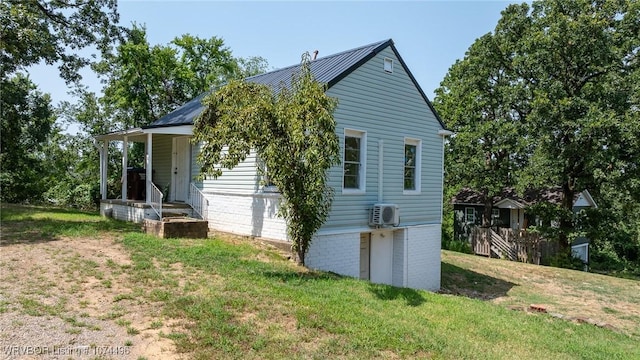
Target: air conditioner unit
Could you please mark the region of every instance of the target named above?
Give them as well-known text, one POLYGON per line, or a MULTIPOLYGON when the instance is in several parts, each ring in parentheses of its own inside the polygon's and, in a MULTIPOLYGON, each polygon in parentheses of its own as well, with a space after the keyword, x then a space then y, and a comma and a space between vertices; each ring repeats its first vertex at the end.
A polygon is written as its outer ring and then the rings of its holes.
POLYGON ((371 213, 369 225, 374 226, 389 225, 398 226, 400 222, 399 217, 399 210, 398 205, 394 204, 374 204, 371 213))

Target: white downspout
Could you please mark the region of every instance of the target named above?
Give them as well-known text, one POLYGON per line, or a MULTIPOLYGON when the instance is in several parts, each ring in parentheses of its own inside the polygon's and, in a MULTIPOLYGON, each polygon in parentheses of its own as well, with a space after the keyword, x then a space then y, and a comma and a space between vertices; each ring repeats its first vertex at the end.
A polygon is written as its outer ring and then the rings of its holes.
POLYGON ((146 177, 145 181, 146 187, 145 200, 146 198, 146 204, 151 204, 152 185, 152 134, 148 132, 147 136, 146 157, 145 165, 146 171, 146 177))
POLYGON ((440 195, 441 193, 440 206, 440 224, 444 223, 443 222, 443 212, 444 190, 444 175, 445 143, 446 137, 455 134, 448 130, 443 129, 443 130, 438 131, 438 135, 442 136, 442 145, 441 168, 441 190, 440 195))
POLYGON ((121 199, 126 202, 127 198, 127 186, 128 188, 127 179, 128 156, 128 137, 125 135, 123 138, 122 162, 122 177, 121 184, 122 182, 121 194, 121 199))
POLYGON ((378 158, 378 203, 382 203, 383 201, 383 189, 384 167, 383 169, 384 161, 384 142, 381 138, 378 142, 379 151, 378 158))

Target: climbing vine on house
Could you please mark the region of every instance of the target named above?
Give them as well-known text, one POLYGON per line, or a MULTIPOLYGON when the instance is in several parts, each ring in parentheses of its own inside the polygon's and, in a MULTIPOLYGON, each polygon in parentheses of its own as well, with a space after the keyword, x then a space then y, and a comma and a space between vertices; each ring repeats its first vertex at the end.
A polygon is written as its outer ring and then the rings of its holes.
POLYGON ((339 141, 335 132, 336 123, 332 114, 338 101, 326 95, 324 85, 316 81, 310 70, 309 54, 303 54, 299 72, 293 77, 290 87, 282 87, 276 91, 265 85, 242 81, 232 81, 204 99, 205 108, 195 122, 194 131, 194 141, 203 144, 198 158, 202 176, 216 178, 221 175, 224 168, 231 169, 247 158, 253 149, 265 166, 257 171, 263 172, 267 169, 270 182, 278 188, 281 195, 279 215, 287 221, 289 237, 292 241, 292 251, 296 254, 298 262, 304 266, 305 257, 314 234, 327 219, 333 198, 333 191, 329 185, 327 172, 331 166, 340 164, 339 141))

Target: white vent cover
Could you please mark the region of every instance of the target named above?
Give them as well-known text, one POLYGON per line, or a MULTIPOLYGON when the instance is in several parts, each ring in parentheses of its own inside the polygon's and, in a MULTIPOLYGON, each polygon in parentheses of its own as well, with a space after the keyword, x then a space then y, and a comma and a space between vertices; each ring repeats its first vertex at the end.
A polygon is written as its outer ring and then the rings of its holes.
POLYGON ((389 225, 398 226, 400 221, 399 220, 399 207, 395 204, 375 204, 372 209, 371 214, 370 221, 370 225, 375 226, 385 225, 389 225))

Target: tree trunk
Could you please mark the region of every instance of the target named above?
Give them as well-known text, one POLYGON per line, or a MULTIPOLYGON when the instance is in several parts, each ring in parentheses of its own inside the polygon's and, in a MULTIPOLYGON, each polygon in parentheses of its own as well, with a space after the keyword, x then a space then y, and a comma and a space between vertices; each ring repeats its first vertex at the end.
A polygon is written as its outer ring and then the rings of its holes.
POLYGON ((488 196, 485 196, 484 206, 483 210, 482 219, 482 227, 483 227, 487 228, 491 226, 492 210, 492 198, 488 196))
POLYGON ((570 252, 569 234, 573 229, 573 201, 575 193, 575 189, 570 184, 572 180, 568 180, 563 184, 562 189, 563 196, 562 198, 560 218, 559 225, 560 229, 559 240, 559 249, 561 253, 569 254, 570 252))

